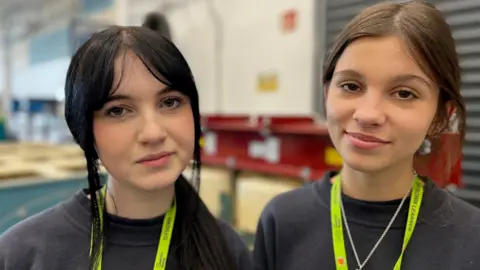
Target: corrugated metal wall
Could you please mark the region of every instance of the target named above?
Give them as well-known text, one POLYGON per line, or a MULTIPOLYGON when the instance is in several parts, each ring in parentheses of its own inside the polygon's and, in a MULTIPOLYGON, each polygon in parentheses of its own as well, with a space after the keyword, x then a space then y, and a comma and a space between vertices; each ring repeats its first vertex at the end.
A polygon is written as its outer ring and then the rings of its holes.
MULTIPOLYGON (((451 27, 457 44, 457 49, 460 59, 463 73, 462 81, 463 85, 461 90, 467 106, 467 133, 463 151, 463 182, 472 187, 476 187, 480 188, 480 83, 480 0, 465 0, 461 1, 451 0, 435 0, 428 1, 444 12, 451 27)), ((331 47, 335 37, 348 22, 364 8, 381 1, 377 0, 327 0, 327 36, 326 38, 327 48, 331 47)))
POLYGON ((467 184, 473 187, 480 187, 480 85, 480 0, 458 1, 437 1, 431 2, 446 13, 448 23, 451 25, 457 45, 457 51, 460 58, 462 69, 462 93, 465 99, 467 110, 467 133, 463 151, 463 181, 467 184))

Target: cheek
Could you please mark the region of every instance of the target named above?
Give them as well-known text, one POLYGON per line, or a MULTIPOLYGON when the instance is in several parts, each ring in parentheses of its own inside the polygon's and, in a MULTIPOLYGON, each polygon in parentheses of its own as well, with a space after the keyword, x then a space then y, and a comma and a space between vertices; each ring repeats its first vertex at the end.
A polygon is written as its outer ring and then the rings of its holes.
POLYGON ((431 123, 430 117, 426 116, 426 113, 423 114, 426 117, 419 117, 421 114, 417 113, 413 114, 406 113, 402 114, 397 114, 396 119, 397 123, 395 133, 396 131, 397 136, 401 136, 402 140, 400 147, 406 149, 410 149, 415 152, 420 146, 426 137, 431 123))
POLYGON ((186 158, 190 160, 193 154, 195 142, 195 135, 193 115, 191 111, 189 111, 177 116, 168 126, 168 131, 169 137, 173 140, 176 145, 177 149, 182 156, 182 158, 186 158))
POLYGON ((96 148, 99 156, 103 163, 108 163, 111 158, 117 156, 124 156, 120 154, 125 152, 125 147, 130 146, 129 139, 130 135, 129 134, 129 129, 117 124, 112 124, 106 123, 102 121, 94 121, 93 126, 93 131, 95 139, 96 148))
POLYGON ((329 129, 342 124, 342 122, 344 122, 348 121, 349 117, 348 102, 343 100, 343 101, 340 100, 333 95, 329 95, 331 96, 326 100, 325 105, 325 109, 326 115, 327 125, 329 129))

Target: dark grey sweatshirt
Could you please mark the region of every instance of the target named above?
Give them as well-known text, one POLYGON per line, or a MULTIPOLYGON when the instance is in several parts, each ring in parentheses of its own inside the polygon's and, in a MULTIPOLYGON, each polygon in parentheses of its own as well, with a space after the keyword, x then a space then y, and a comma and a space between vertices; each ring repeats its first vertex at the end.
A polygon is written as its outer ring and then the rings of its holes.
MULTIPOLYGON (((3 234, 0 238, 0 270, 87 270, 89 261, 90 219, 89 200, 84 191, 79 191, 75 196, 53 208, 49 209, 18 224, 3 234)), ((153 268, 163 217, 147 220, 129 220, 117 217, 111 216, 112 221, 109 230, 108 248, 104 252, 103 270, 149 270, 153 268)), ((227 224, 220 222, 223 231, 231 252, 237 262, 239 270, 253 270, 250 253, 237 233, 227 224)), ((167 270, 173 270, 177 269, 174 256, 170 256, 174 252, 169 252, 169 258, 167 262, 167 270)))
MULTIPOLYGON (((335 270, 330 218, 329 210, 331 185, 329 179, 335 173, 329 172, 321 181, 310 184, 296 190, 279 195, 268 204, 261 217, 257 233, 254 254, 255 270, 335 270)), ((404 255, 401 270, 480 270, 480 210, 455 197, 449 193, 440 189, 432 181, 426 180, 426 185, 417 225, 404 255)), ((382 202, 368 202, 356 200, 343 195, 345 209, 355 246, 361 261, 365 259, 383 232, 401 200, 382 202)), ((363 270, 392 270, 401 250, 407 216, 409 201, 406 201, 401 212, 384 239, 363 270)), ((345 237, 349 269, 358 269, 346 232, 345 237)))

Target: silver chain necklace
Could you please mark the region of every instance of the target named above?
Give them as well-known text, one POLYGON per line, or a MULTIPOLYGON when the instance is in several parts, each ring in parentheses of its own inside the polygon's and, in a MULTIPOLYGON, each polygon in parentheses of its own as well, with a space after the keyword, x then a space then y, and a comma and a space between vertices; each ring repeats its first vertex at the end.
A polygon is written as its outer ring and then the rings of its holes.
POLYGON ((343 219, 348 237, 354 254, 358 265, 358 268, 355 270, 362 270, 373 254, 388 232, 399 213, 403 206, 403 205, 411 191, 417 175, 414 171, 414 180, 408 192, 404 196, 393 216, 386 228, 368 255, 362 263, 361 262, 355 247, 351 233, 348 224, 343 204, 343 200, 340 198, 340 203, 343 219))

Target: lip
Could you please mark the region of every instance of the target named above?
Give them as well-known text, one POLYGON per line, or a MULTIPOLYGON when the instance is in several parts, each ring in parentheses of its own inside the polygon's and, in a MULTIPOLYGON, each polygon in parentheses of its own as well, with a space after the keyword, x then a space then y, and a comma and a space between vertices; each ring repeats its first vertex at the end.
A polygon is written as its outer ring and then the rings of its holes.
POLYGON ((135 162, 138 163, 145 165, 152 166, 161 166, 167 163, 169 158, 173 153, 174 152, 161 152, 159 153, 151 154, 143 157, 135 162))
POLYGON ((365 149, 369 150, 381 147, 382 146, 389 144, 390 142, 374 136, 362 133, 345 132, 345 135, 348 141, 355 147, 361 149, 365 149))

